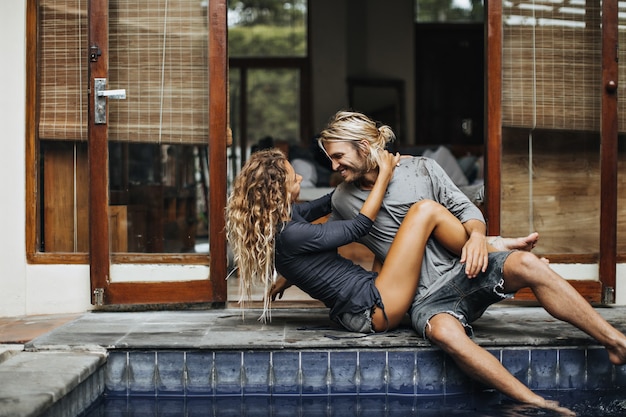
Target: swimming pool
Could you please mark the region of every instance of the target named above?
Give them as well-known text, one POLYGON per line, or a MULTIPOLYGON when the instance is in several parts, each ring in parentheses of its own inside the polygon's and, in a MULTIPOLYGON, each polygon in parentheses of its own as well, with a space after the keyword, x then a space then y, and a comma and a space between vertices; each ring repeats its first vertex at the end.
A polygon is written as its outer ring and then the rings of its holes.
MULTIPOLYGON (((547 411, 528 408, 482 386, 460 371, 454 362, 437 348, 415 350, 349 349, 343 350, 253 351, 159 350, 155 351, 127 350, 110 350, 101 378, 105 393, 80 417, 171 416, 339 416, 343 417, 416 416, 497 416, 558 415, 547 411)), ((510 372, 532 389, 577 411, 578 415, 594 417, 626 415, 626 366, 617 367, 610 364, 605 350, 593 347, 554 347, 548 348, 504 347, 490 350, 510 372)))
MULTIPOLYGON (((377 395, 357 396, 234 396, 186 398, 180 397, 151 398, 145 397, 112 397, 105 395, 93 404, 81 417, 92 417, 161 416, 166 417, 195 416, 218 417, 292 417, 296 416, 317 417, 339 416, 344 417, 439 417, 443 416, 472 417, 505 416, 509 417, 526 416, 556 416, 561 414, 547 410, 541 410, 516 403, 495 392, 482 392, 469 395, 457 395, 442 397, 394 396, 377 395)), ((540 393, 547 398, 555 399, 578 415, 586 417, 614 417, 626 415, 626 393, 618 391, 546 391, 540 393)))

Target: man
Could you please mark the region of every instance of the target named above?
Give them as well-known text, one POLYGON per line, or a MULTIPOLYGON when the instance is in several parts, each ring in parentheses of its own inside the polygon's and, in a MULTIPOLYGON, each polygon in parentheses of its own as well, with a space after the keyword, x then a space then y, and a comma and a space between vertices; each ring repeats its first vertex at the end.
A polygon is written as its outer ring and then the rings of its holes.
MULTIPOLYGON (((618 365, 626 363, 626 337, 604 320, 568 282, 553 271, 546 262, 528 251, 508 251, 534 245, 536 235, 518 239, 499 240, 499 252, 488 253, 485 221, 482 214, 452 182, 442 169, 431 158, 411 157, 401 160, 388 187, 382 206, 371 232, 361 241, 375 254, 377 262, 384 262, 389 246, 408 209, 418 200, 429 199, 439 202, 460 220, 467 232, 468 240, 460 256, 450 253, 432 238, 428 242, 421 271, 419 287, 409 313, 415 330, 448 353, 467 374, 517 400, 542 407, 557 408, 558 404, 546 400, 531 391, 505 369, 495 357, 472 341, 470 324, 481 316, 489 305, 511 296, 520 289, 530 287, 543 307, 555 317, 570 323, 584 331, 606 347, 611 362, 618 365)), ((338 112, 320 136, 320 144, 332 162, 333 170, 340 173, 345 181, 338 186, 333 195, 333 218, 353 218, 361 206, 377 176, 376 154, 395 138, 389 126, 380 126, 363 114, 351 112, 338 112)))

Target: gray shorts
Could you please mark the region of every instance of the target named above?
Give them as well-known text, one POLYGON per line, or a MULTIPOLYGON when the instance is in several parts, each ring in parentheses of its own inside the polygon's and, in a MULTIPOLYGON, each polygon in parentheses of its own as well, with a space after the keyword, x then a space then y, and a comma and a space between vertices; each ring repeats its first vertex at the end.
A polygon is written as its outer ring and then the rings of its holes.
POLYGON ((358 313, 354 313, 346 312, 341 314, 336 317, 337 322, 341 325, 346 329, 353 332, 362 333, 375 333, 372 324, 372 314, 374 307, 370 308, 358 313))
POLYGON ((426 338, 425 332, 430 319, 434 316, 441 313, 447 313, 457 318, 465 328, 469 336, 474 335, 470 324, 482 316, 486 309, 491 305, 504 299, 513 297, 514 293, 504 294, 503 289, 504 284, 503 267, 505 262, 511 252, 494 252, 489 254, 489 262, 486 272, 472 279, 467 278, 464 271, 456 275, 442 278, 449 280, 442 287, 422 297, 417 296, 410 310, 411 321, 414 328, 422 337, 426 338))

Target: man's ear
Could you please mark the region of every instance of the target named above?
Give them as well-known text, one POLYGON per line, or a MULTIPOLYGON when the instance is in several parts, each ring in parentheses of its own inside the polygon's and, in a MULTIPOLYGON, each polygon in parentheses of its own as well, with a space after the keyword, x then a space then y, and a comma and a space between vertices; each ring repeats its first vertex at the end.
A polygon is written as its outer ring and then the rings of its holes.
POLYGON ((358 142, 358 144, 359 148, 363 151, 365 155, 369 155, 371 152, 370 146, 369 142, 365 139, 363 139, 358 142))

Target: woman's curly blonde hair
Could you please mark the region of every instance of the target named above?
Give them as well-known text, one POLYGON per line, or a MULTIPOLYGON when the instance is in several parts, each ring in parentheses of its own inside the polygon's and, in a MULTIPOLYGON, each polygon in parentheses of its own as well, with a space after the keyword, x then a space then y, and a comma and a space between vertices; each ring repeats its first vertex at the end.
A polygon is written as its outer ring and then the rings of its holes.
POLYGON ((384 151, 387 145, 395 140, 395 135, 389 126, 375 122, 363 113, 348 111, 339 111, 333 116, 324 130, 320 132, 318 144, 323 151, 328 155, 324 146, 324 142, 351 142, 366 158, 366 169, 369 170, 376 168, 382 151, 384 151), (369 152, 364 152, 361 145, 361 140, 366 140, 369 144, 369 152))
POLYGON ((268 294, 276 277, 274 258, 275 236, 284 221, 290 218, 291 210, 291 194, 287 188, 287 158, 279 149, 268 149, 253 153, 236 178, 228 200, 226 209, 227 237, 234 255, 234 261, 239 270, 239 302, 243 305, 246 300, 250 300, 252 286, 259 283, 264 289, 264 308, 260 320, 265 322, 269 316, 271 300, 268 294))

